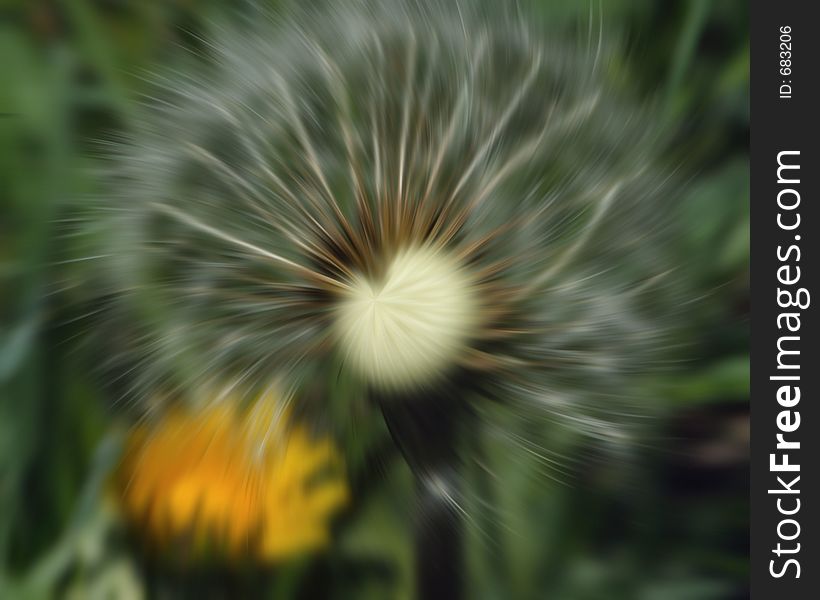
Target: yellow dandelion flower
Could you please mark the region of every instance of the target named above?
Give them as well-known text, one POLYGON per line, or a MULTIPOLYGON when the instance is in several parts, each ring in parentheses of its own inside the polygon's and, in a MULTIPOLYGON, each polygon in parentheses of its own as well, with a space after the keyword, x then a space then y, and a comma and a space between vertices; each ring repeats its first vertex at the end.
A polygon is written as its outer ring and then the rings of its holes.
POLYGON ((252 410, 244 411, 234 408, 239 403, 227 402, 198 411, 178 409, 166 415, 158 426, 138 428, 130 437, 123 462, 119 471, 124 511, 129 519, 146 527, 147 533, 161 545, 183 540, 192 542, 195 549, 213 548, 230 556, 249 556, 268 562, 324 547, 329 541, 329 518, 347 503, 349 494, 337 448, 329 438, 314 439, 305 427, 276 417, 270 403, 259 402, 252 410))

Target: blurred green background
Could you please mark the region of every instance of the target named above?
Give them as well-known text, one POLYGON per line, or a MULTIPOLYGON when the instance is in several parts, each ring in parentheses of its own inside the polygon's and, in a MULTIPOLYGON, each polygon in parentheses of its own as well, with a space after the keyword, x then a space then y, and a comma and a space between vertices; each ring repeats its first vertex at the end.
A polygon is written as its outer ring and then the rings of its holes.
MULTIPOLYGON (((407 598, 415 596, 413 519, 408 516, 414 481, 402 460, 385 458, 377 476, 354 483, 357 501, 329 552, 317 558, 265 569, 171 566, 148 558, 119 526, 115 511, 106 508, 101 491, 116 454, 121 408, 113 405, 91 373, 95 349, 77 344, 89 322, 71 306, 72 289, 60 289, 72 224, 71 203, 98 190, 92 167, 96 141, 127 129, 148 68, 198 45, 210 19, 233 18, 244 3, 201 0, 4 0, 0 5, 0 598, 280 597, 407 598)), ((668 123, 677 123, 674 142, 662 160, 687 182, 681 254, 697 265, 698 285, 708 297, 690 314, 687 355, 695 357, 671 375, 645 382, 658 404, 651 442, 641 449, 636 472, 626 477, 606 463, 578 463, 567 482, 532 476, 535 466, 509 459, 501 449, 491 460, 509 477, 491 495, 506 525, 489 531, 478 521, 465 528, 465 554, 453 568, 463 576, 467 598, 648 599, 692 600, 748 597, 748 214, 749 66, 748 7, 744 1, 621 0, 598 3, 539 0, 552 19, 570 29, 588 18, 591 6, 602 15, 605 32, 624 41, 623 82, 632 94, 658 102, 668 123)))

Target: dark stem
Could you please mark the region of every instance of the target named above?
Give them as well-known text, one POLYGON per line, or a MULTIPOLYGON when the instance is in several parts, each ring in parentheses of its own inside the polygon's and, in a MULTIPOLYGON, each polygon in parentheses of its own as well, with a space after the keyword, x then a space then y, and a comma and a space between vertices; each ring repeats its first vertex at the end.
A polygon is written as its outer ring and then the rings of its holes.
POLYGON ((463 405, 448 394, 428 394, 423 398, 393 399, 382 402, 382 409, 391 435, 415 474, 418 512, 415 525, 417 596, 423 599, 445 598, 455 600, 463 597, 463 525, 454 503, 459 501, 460 489, 457 446, 457 435, 468 415, 463 405))
MULTIPOLYGON (((420 508, 415 527, 417 589, 418 597, 424 599, 435 598, 458 599, 463 597, 462 563, 463 551, 462 544, 463 536, 461 520, 452 506, 444 498, 434 484, 417 477, 417 496, 420 508)), ((444 483, 448 493, 456 495, 454 477, 444 483)))

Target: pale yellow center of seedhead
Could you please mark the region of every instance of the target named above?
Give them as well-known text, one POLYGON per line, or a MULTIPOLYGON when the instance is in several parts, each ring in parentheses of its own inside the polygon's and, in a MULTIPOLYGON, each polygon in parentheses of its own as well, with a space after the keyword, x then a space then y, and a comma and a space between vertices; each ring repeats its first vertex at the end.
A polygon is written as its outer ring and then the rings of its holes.
POLYGON ((353 278, 348 289, 342 297, 336 313, 336 332, 345 360, 369 382, 381 388, 410 388, 428 383, 454 364, 465 349, 477 321, 477 301, 472 280, 464 268, 445 251, 427 246, 404 249, 393 257, 378 281, 361 274, 353 278))

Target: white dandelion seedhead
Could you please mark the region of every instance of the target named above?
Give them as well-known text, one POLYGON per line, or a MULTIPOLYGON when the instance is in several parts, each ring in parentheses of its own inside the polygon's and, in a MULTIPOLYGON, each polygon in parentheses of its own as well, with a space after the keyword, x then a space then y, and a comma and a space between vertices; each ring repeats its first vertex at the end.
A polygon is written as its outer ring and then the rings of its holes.
POLYGON ((416 247, 403 250, 390 259, 383 274, 375 278, 360 274, 354 276, 340 298, 336 311, 336 327, 341 348, 353 366, 369 380, 380 386, 391 387, 405 387, 427 382, 456 361, 457 357, 463 352, 477 322, 478 302, 469 277, 453 258, 443 251, 428 247, 416 247))
POLYGON ((208 39, 206 59, 152 77, 158 84, 126 142, 115 146, 112 193, 103 199, 103 255, 114 257, 107 275, 110 356, 119 366, 124 393, 156 397, 155 389, 191 389, 212 378, 237 380, 248 386, 283 371, 294 387, 320 374, 331 381, 340 365, 353 382, 383 398, 423 396, 435 386, 535 409, 574 430, 603 438, 626 413, 616 403, 630 398, 629 375, 646 370, 664 343, 670 293, 665 247, 668 200, 650 166, 658 147, 646 110, 623 101, 608 80, 610 54, 593 43, 566 43, 502 4, 360 0, 301 10, 275 21, 264 14, 239 32, 231 28, 208 39))

